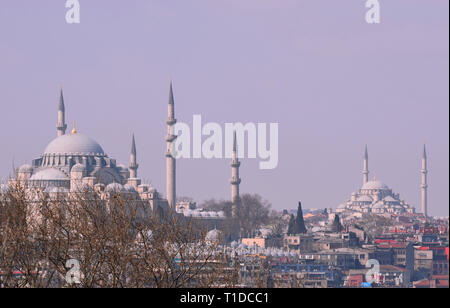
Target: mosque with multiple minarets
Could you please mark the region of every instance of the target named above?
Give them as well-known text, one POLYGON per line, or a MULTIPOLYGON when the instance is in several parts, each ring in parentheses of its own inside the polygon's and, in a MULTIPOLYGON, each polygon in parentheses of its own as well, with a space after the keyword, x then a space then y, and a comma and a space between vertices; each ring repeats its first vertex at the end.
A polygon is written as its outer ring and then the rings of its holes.
MULTIPOLYGON (((65 119, 65 108, 63 92, 61 88, 57 117, 57 137, 49 143, 40 157, 32 161, 31 165, 26 164, 15 170, 15 176, 6 184, 0 184, 0 195, 16 183, 20 183, 29 190, 37 190, 51 197, 63 193, 67 194, 79 192, 88 189, 93 189, 103 195, 111 195, 118 192, 132 196, 141 201, 147 206, 149 215, 159 211, 173 211, 185 216, 201 220, 212 228, 220 227, 221 223, 226 217, 223 211, 218 212, 206 211, 176 200, 176 160, 171 153, 177 136, 173 134, 175 123, 175 107, 172 83, 170 83, 167 125, 168 133, 165 139, 167 147, 166 156, 166 198, 162 197, 156 189, 147 184, 143 184, 138 175, 138 170, 136 142, 133 134, 132 140, 129 165, 117 164, 116 160, 108 156, 97 142, 83 133, 78 132, 74 124, 71 132, 66 135, 67 125, 65 119)), ((380 214, 394 214, 415 213, 415 209, 403 200, 386 185, 375 178, 369 182, 368 157, 368 150, 366 145, 363 167, 363 185, 358 191, 353 193, 348 201, 338 206, 336 213, 350 213, 354 212, 380 214)), ((232 219, 238 215, 240 203, 239 186, 241 182, 239 175, 240 162, 237 155, 237 147, 236 134, 234 134, 233 152, 231 165, 232 171, 231 183, 232 219)), ((426 150, 424 145, 422 163, 421 205, 423 214, 427 216, 427 159, 426 150)))
MULTIPOLYGON (((210 228, 219 228, 222 222, 226 217, 223 211, 216 212, 193 208, 185 207, 185 202, 176 202, 176 160, 173 156, 171 150, 177 137, 173 132, 173 127, 176 123, 175 114, 175 107, 172 83, 170 85, 167 122, 168 133, 165 139, 167 145, 166 160, 166 198, 162 197, 156 189, 147 184, 143 184, 138 175, 137 150, 134 135, 132 137, 129 166, 118 164, 116 160, 108 156, 98 142, 88 136, 77 131, 74 123, 72 131, 68 134, 66 133, 67 127, 65 120, 65 108, 63 92, 61 88, 57 117, 57 137, 49 143, 40 157, 32 161, 31 165, 27 164, 21 166, 15 170, 15 176, 9 180, 8 184, 0 184, 0 194, 5 192, 10 187, 18 183, 22 184, 27 190, 39 191, 51 197, 61 194, 71 194, 84 191, 88 189, 93 189, 104 196, 120 193, 129 195, 143 202, 149 210, 149 215, 159 211, 172 211, 185 216, 200 220, 210 228)), ((232 168, 232 178, 231 183, 232 189, 233 214, 237 212, 236 208, 239 203, 239 167, 240 163, 237 157, 236 137, 235 135, 232 168)))
MULTIPOLYGON (((366 145, 363 161, 363 186, 356 192, 352 193, 350 199, 338 206, 336 210, 337 213, 350 213, 354 212, 361 213, 384 214, 391 214, 398 215, 415 213, 415 208, 400 198, 399 194, 395 192, 385 184, 374 177, 373 180, 369 180, 369 160, 368 151, 366 145)), ((422 167, 421 172, 422 176, 421 191, 421 206, 422 214, 427 217, 427 158, 425 145, 424 144, 422 159, 422 167)))

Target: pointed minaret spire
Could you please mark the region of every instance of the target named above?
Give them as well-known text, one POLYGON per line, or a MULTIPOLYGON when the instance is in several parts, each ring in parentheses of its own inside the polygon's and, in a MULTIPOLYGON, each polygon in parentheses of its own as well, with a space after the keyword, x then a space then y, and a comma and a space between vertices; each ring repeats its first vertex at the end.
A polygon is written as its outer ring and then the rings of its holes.
POLYGON ((363 185, 365 185, 368 181, 369 174, 368 165, 368 150, 367 145, 366 143, 365 150, 363 164, 363 185))
POLYGON ((169 104, 174 105, 174 101, 173 88, 173 83, 171 80, 170 84, 169 97, 169 104))
POLYGON ((132 141, 130 159, 130 163, 129 167, 130 173, 130 178, 134 179, 137 178, 137 170, 139 166, 137 163, 137 155, 135 139, 134 133, 132 136, 132 141))
POLYGON ((239 162, 237 150, 237 137, 236 132, 234 132, 233 141, 233 150, 231 166, 232 168, 232 178, 230 179, 231 187, 232 214, 232 217, 235 218, 238 216, 240 203, 239 187, 241 180, 239 177, 239 168, 241 163, 239 162))
POLYGON ((167 150, 166 153, 166 196, 170 207, 174 212, 176 209, 176 164, 174 154, 174 143, 177 137, 174 133, 174 125, 176 124, 174 103, 173 86, 171 80, 169 93, 168 112, 168 117, 166 123, 168 126, 168 133, 166 137, 167 150))
POLYGON ((428 174, 427 165, 427 160, 426 147, 424 143, 423 150, 422 158, 421 179, 421 209, 422 213, 426 218, 427 216, 427 186, 428 188, 427 181, 427 172, 428 174))
POLYGON ((67 128, 67 126, 65 122, 65 107, 64 103, 63 90, 61 85, 59 102, 58 109, 58 114, 57 131, 57 135, 58 137, 64 135, 67 128))

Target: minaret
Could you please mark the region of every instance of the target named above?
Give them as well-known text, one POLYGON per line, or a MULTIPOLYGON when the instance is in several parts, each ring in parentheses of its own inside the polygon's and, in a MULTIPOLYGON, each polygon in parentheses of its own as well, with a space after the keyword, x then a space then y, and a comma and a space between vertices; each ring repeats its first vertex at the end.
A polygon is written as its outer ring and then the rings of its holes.
POLYGON ((368 167, 368 151, 367 146, 366 144, 365 149, 363 165, 363 185, 367 183, 368 181, 369 172, 368 167))
POLYGON ((422 213, 426 218, 427 216, 427 186, 428 188, 427 181, 427 172, 428 174, 427 166, 427 162, 426 147, 425 144, 423 148, 422 163, 422 167, 421 172, 422 176, 421 183, 421 207, 422 213))
POLYGON ((63 91, 61 86, 59 103, 58 110, 58 115, 57 132, 57 136, 59 137, 65 134, 65 133, 67 126, 65 122, 65 106, 64 104, 63 91))
POLYGON ((174 211, 176 210, 176 164, 174 155, 174 142, 177 137, 173 133, 174 126, 177 121, 175 118, 174 102, 172 82, 171 81, 170 86, 168 109, 168 117, 166 122, 168 126, 168 133, 166 139, 167 146, 166 157, 166 192, 167 200, 171 209, 174 211))
POLYGON ((130 158, 129 171, 130 169, 130 178, 134 178, 133 179, 137 178, 137 170, 139 166, 137 163, 137 155, 136 150, 135 137, 133 133, 132 138, 132 142, 130 158))
POLYGON ((238 216, 238 212, 240 200, 239 191, 239 184, 241 183, 241 179, 239 177, 239 170, 240 164, 237 153, 237 141, 236 132, 234 132, 233 147, 232 161, 230 165, 231 165, 232 169, 232 178, 230 179, 231 187, 232 212, 232 217, 235 218, 238 216))

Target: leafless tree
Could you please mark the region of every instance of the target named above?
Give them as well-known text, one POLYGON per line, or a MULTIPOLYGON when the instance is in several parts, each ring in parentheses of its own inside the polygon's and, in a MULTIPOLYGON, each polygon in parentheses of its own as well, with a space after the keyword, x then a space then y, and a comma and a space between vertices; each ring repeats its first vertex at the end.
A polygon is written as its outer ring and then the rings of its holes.
POLYGON ((146 203, 141 201, 130 193, 118 192, 105 197, 96 191, 89 189, 75 193, 48 194, 36 189, 32 194, 27 188, 16 185, 0 196, 0 287, 26 287, 39 288, 43 287, 130 288, 153 287, 162 288, 235 286, 238 282, 236 268, 230 265, 229 256, 220 249, 220 238, 212 240, 206 237, 207 230, 201 225, 178 214, 169 212, 158 212, 149 215, 146 203), (79 283, 69 284, 66 276, 68 275, 67 261, 72 259, 79 260, 79 283))
MULTIPOLYGON (((252 236, 257 233, 262 225, 268 224, 271 222, 270 215, 271 204, 260 196, 256 194, 253 195, 249 194, 243 194, 240 199, 240 204, 238 216, 238 223, 229 221, 228 224, 234 223, 232 229, 235 225, 239 225, 240 230, 239 234, 243 236, 252 236)), ((231 217, 231 211, 232 203, 226 200, 218 201, 213 199, 205 201, 202 205, 202 207, 214 210, 221 210, 225 212, 227 217, 231 217)))

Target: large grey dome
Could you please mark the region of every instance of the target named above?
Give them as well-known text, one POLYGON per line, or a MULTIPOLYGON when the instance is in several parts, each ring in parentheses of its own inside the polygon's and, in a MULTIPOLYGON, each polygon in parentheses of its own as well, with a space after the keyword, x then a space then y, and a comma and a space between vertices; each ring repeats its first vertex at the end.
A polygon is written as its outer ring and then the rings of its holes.
POLYGON ((104 155, 104 152, 101 146, 94 140, 84 134, 76 133, 77 134, 65 135, 61 136, 53 140, 47 147, 44 152, 44 155, 54 154, 87 155, 104 155))
POLYGON ((365 190, 388 190, 389 188, 388 186, 381 182, 376 180, 372 180, 374 181, 370 181, 363 185, 362 189, 365 190))

